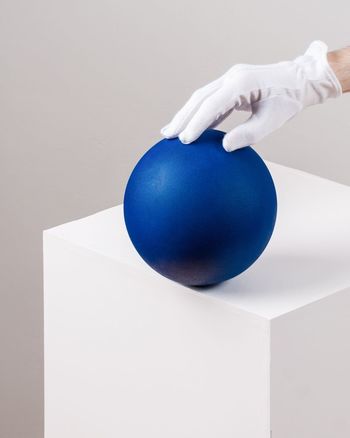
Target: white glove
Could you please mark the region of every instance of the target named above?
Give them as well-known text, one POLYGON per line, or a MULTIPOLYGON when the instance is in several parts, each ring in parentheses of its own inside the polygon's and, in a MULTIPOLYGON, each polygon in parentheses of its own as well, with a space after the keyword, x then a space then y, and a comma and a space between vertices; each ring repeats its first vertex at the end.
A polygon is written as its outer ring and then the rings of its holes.
POLYGON ((320 41, 314 41, 303 55, 294 60, 268 65, 253 65, 239 64, 234 66, 218 79, 195 91, 183 108, 176 114, 170 123, 160 131, 167 138, 173 138, 178 136, 182 143, 191 143, 199 137, 205 129, 215 127, 220 123, 234 110, 251 112, 251 116, 242 124, 236 127, 225 135, 223 141, 224 148, 229 152, 247 145, 256 143, 269 134, 280 127, 307 106, 322 103, 330 97, 339 97, 342 93, 342 88, 335 74, 327 62, 327 45, 320 41))

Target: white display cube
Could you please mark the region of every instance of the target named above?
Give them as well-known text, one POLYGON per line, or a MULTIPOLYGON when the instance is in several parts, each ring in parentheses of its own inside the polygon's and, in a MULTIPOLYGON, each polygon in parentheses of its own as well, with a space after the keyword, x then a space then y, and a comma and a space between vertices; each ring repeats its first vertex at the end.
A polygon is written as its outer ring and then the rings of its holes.
POLYGON ((350 438, 350 188, 283 166, 267 163, 275 181, 279 204, 275 232, 265 252, 251 268, 234 279, 206 289, 187 288, 162 277, 146 265, 134 249, 126 233, 121 206, 45 231, 44 236, 45 310, 45 438, 271 438, 350 438))

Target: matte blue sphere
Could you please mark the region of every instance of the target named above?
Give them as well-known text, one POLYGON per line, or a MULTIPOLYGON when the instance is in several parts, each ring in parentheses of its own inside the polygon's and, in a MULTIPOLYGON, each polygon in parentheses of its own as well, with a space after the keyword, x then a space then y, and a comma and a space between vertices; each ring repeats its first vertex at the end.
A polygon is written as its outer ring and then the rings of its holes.
POLYGON ((235 277, 254 263, 264 250, 272 234, 276 217, 277 202, 273 180, 264 162, 252 148, 247 146, 231 153, 226 152, 222 146, 223 132, 216 130, 206 130, 199 139, 188 145, 182 144, 178 139, 162 140, 145 153, 134 169, 127 184, 124 199, 124 217, 129 236, 139 254, 152 268, 164 276, 183 284, 191 286, 211 285, 235 277))

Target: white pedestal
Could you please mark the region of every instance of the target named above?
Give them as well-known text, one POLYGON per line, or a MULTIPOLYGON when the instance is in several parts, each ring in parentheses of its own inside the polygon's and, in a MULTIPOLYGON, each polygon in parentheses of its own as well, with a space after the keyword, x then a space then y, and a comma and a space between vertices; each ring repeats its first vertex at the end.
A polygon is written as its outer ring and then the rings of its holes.
POLYGON ((247 271, 237 278, 203 291, 187 288, 161 277, 145 264, 131 245, 124 226, 121 206, 46 231, 44 237, 45 273, 45 410, 46 438, 271 438, 350 438, 350 188, 299 171, 268 163, 276 184, 279 201, 278 220, 273 238, 261 258, 247 271))

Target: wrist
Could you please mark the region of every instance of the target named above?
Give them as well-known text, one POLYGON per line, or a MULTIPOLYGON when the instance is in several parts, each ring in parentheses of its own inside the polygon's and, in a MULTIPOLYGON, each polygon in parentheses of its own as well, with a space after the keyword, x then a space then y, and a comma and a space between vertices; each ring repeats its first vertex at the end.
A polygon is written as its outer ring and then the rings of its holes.
POLYGON ((329 64, 340 83, 342 88, 342 92, 345 93, 350 92, 350 47, 342 49, 330 52, 329 52, 327 56, 329 64))

